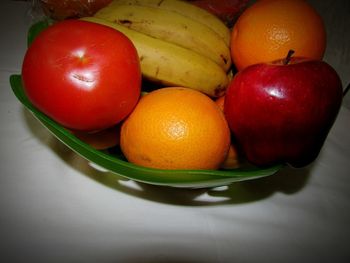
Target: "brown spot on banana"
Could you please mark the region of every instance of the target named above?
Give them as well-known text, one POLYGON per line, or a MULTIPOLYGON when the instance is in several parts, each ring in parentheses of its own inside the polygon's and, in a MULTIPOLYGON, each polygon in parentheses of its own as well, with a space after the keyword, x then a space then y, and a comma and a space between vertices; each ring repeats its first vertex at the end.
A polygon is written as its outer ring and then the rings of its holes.
POLYGON ((224 95, 226 88, 227 87, 224 87, 220 85, 221 86, 219 86, 215 88, 214 93, 215 97, 217 97, 217 98, 224 95))
POLYGON ((228 61, 228 60, 224 55, 220 54, 220 56, 222 59, 225 65, 227 65, 228 61))
POLYGON ((158 6, 159 6, 165 1, 163 0, 162 0, 158 2, 157 5, 158 6))
POLYGON ((120 24, 124 26, 129 27, 131 26, 133 22, 131 20, 125 19, 123 19, 119 20, 121 19, 116 19, 115 21, 114 19, 114 23, 120 24))

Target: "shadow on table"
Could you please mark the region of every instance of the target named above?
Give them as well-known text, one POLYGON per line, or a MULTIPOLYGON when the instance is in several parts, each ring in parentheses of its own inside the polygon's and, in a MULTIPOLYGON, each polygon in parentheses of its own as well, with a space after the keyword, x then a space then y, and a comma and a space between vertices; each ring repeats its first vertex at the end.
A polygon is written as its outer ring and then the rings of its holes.
POLYGON ((156 202, 185 206, 196 206, 226 204, 240 204, 258 201, 269 197, 278 192, 282 192, 286 194, 292 194, 301 190, 307 182, 313 165, 300 169, 286 167, 282 169, 275 174, 270 176, 254 180, 233 183, 227 186, 205 189, 194 189, 176 188, 161 186, 157 186, 133 181, 109 172, 101 171, 91 166, 86 160, 75 153, 59 141, 26 110, 23 110, 25 120, 29 129, 35 137, 50 148, 54 152, 66 163, 76 170, 88 177, 106 186, 130 195, 156 202))

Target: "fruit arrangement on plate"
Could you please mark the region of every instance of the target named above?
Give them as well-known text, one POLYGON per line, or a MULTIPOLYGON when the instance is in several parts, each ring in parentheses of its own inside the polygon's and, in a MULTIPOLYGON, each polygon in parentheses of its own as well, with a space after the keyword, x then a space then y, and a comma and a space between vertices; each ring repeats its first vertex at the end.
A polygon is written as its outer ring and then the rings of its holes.
POLYGON ((317 157, 337 116, 342 100, 342 84, 337 72, 322 59, 326 48, 326 33, 322 19, 306 1, 282 0, 258 1, 245 9, 238 5, 248 1, 237 1, 237 8, 231 12, 232 27, 226 18, 217 13, 220 8, 211 11, 212 1, 203 1, 157 0, 107 0, 92 12, 73 18, 60 15, 60 19, 43 21, 33 25, 28 34, 28 48, 24 58, 21 75, 11 76, 11 85, 16 96, 56 137, 86 159, 110 171, 137 181, 155 184, 182 187, 209 187, 244 180, 249 180, 273 174, 283 166, 302 167, 312 163, 317 157))

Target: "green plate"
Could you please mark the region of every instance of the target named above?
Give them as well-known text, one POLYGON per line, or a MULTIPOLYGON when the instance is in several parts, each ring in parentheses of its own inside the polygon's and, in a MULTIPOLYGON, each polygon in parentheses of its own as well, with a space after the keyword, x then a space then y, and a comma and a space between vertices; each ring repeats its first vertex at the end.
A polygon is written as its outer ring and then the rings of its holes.
POLYGON ((75 152, 91 162, 109 171, 124 177, 137 181, 158 185, 162 185, 178 187, 189 187, 193 188, 210 187, 228 184, 234 182, 254 179, 274 174, 282 167, 278 165, 262 169, 255 167, 249 167, 230 170, 166 170, 146 168, 132 164, 124 160, 123 156, 117 154, 115 155, 94 149, 89 145, 80 140, 70 132, 34 107, 27 98, 23 89, 21 75, 12 75, 10 78, 10 83, 13 91, 18 100, 56 137, 75 152))
MULTIPOLYGON (((248 165, 241 168, 230 170, 166 170, 147 168, 135 165, 126 161, 122 154, 114 154, 104 151, 100 151, 83 142, 59 124, 34 107, 28 99, 23 89, 21 75, 12 75, 10 78, 10 83, 13 91, 18 100, 56 137, 63 143, 75 152, 83 157, 87 160, 103 168, 108 171, 123 177, 136 181, 150 184, 177 187, 196 188, 211 187, 230 184, 234 182, 255 179, 271 175, 277 172, 284 165, 277 165, 265 168, 260 168, 248 165)), ((28 44, 30 44, 39 32, 50 24, 46 22, 39 22, 31 27, 28 33, 28 44)))

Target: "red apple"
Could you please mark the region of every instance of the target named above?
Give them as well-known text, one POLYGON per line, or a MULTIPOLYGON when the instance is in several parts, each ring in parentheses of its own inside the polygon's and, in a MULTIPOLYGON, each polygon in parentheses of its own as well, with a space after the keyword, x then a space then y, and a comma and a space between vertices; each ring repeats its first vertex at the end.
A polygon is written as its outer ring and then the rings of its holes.
POLYGON ((231 27, 239 15, 247 6, 249 1, 247 0, 219 0, 221 1, 215 0, 191 0, 190 2, 193 4, 198 6, 206 10, 220 18, 223 21, 229 26, 231 27))
POLYGON ((235 75, 228 88, 225 99, 224 111, 231 130, 238 142, 248 161, 259 166, 263 166, 278 163, 287 163, 294 167, 302 167, 308 165, 316 159, 329 132, 336 118, 342 103, 342 86, 340 78, 334 69, 327 62, 293 58, 289 61, 283 60, 271 63, 256 64, 246 68, 235 75))

